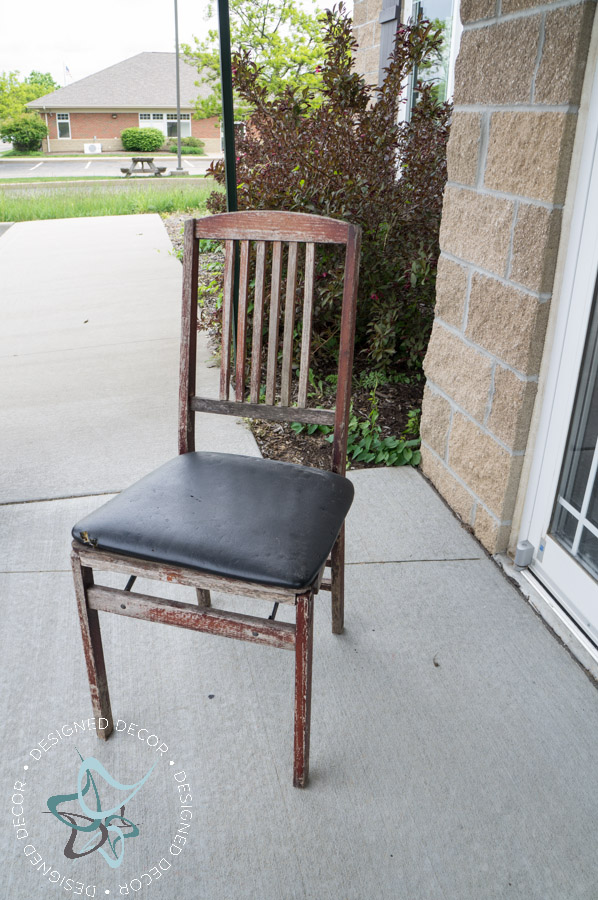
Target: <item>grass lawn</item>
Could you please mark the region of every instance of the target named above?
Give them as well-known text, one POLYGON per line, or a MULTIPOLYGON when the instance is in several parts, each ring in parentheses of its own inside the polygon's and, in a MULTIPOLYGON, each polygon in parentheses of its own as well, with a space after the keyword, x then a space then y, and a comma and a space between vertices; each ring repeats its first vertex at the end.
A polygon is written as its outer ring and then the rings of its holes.
POLYGON ((32 194, 28 196, 10 196, 0 191, 0 221, 15 222, 44 219, 135 214, 150 213, 167 213, 181 211, 204 210, 208 196, 214 190, 221 190, 214 181, 202 179, 194 189, 184 191, 174 183, 171 189, 163 190, 150 188, 121 192, 107 192, 88 193, 74 190, 67 193, 32 194))

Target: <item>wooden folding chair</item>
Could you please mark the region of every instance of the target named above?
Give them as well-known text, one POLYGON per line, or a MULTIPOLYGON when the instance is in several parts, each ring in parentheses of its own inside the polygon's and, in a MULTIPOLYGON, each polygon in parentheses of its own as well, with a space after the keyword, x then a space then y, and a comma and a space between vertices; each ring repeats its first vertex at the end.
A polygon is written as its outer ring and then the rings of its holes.
POLYGON ((73 528, 73 573, 94 715, 108 720, 109 726, 97 734, 105 740, 113 729, 98 612, 104 611, 273 646, 295 650, 294 786, 303 787, 308 779, 314 596, 321 590, 332 591, 332 632, 342 633, 344 597, 344 520, 353 499, 353 485, 344 477, 351 384, 361 229, 341 221, 296 213, 258 211, 223 214, 185 223, 180 387, 179 455, 84 518, 73 528), (195 451, 195 413, 204 411, 268 419, 333 425, 331 471, 258 458, 195 451), (344 245, 345 259, 336 410, 308 408, 308 376, 310 359, 316 244, 344 245), (225 251, 220 400, 195 396, 199 239, 223 239, 225 251), (268 619, 211 608, 212 589, 275 601, 274 611, 268 619), (137 576, 195 587, 198 605, 162 599, 130 591, 137 576), (239 294, 234 373, 234 401, 230 397, 235 256, 239 254, 239 294), (302 337, 297 391, 292 386, 296 300, 302 301, 302 337), (131 576, 123 590, 95 584, 94 573, 108 569, 131 576), (253 300, 251 364, 246 361, 252 244, 255 248, 255 286, 253 300), (296 624, 274 620, 278 603, 296 605, 296 624), (286 273, 280 380, 280 402, 276 402, 283 278, 286 273), (267 359, 265 401, 259 402, 264 351, 267 359), (262 341, 269 295, 267 353, 262 341), (304 261, 304 276, 298 281, 299 261, 304 261))

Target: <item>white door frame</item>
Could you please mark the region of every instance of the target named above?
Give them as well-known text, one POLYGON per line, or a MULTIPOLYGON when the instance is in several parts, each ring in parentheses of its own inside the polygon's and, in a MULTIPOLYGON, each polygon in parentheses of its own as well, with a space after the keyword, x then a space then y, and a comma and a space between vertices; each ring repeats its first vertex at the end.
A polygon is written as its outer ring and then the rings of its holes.
POLYGON ((546 380, 544 396, 521 521, 519 540, 528 540, 534 546, 534 558, 530 568, 561 600, 566 600, 565 591, 577 597, 592 580, 577 563, 567 586, 556 584, 543 568, 542 548, 549 542, 554 543, 551 538, 544 540, 550 521, 569 429, 598 270, 598 65, 594 71, 568 240, 554 338, 546 380))

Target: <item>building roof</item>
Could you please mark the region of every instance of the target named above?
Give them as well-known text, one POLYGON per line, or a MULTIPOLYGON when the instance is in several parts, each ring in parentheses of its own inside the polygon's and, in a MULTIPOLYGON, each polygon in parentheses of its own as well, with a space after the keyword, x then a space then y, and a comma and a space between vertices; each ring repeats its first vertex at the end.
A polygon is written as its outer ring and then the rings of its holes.
MULTIPOLYGON (((120 109, 155 109, 176 108, 176 77, 174 52, 143 52, 139 54, 32 101, 26 105, 31 109, 57 109, 98 108, 120 109)), ((196 85, 199 75, 197 69, 180 59, 180 85, 181 107, 188 108, 193 107, 197 98, 207 96, 210 91, 209 85, 196 85)))

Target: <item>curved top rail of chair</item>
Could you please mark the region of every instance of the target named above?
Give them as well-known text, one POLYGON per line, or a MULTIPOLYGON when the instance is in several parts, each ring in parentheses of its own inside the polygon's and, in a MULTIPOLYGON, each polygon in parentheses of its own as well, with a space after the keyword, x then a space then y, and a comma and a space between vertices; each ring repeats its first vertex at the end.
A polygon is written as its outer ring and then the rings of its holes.
POLYGON ((219 214, 196 220, 196 237, 201 238, 226 239, 238 239, 242 236, 242 240, 304 242, 346 244, 350 234, 358 232, 359 227, 340 220, 302 213, 258 210, 219 214))

